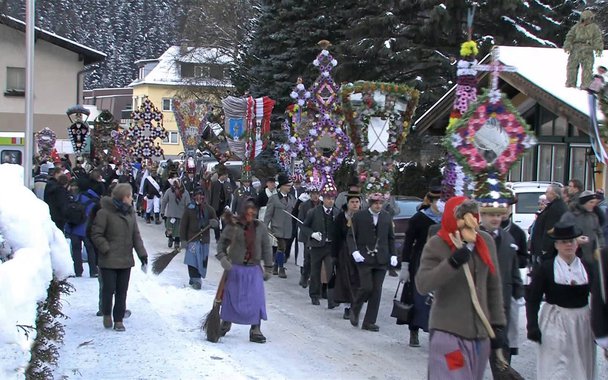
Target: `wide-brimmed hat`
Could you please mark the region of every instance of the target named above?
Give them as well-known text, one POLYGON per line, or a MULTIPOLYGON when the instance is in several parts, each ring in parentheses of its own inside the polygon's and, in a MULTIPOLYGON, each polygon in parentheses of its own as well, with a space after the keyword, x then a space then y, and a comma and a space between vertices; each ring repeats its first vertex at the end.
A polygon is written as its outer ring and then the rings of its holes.
POLYGON ((564 222, 561 221, 556 223, 552 229, 548 231, 548 235, 551 239, 558 240, 567 240, 576 238, 582 235, 582 232, 574 223, 564 222))
POLYGON ((278 177, 278 187, 280 187, 284 185, 291 185, 292 183, 290 178, 287 174, 283 173, 280 173, 278 177))

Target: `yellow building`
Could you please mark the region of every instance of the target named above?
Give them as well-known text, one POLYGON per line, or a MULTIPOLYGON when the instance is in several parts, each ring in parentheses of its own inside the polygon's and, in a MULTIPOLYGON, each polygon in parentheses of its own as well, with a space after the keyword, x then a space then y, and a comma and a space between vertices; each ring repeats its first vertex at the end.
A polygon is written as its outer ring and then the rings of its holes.
POLYGON ((172 99, 177 96, 184 98, 202 98, 211 101, 219 106, 219 101, 235 89, 230 80, 230 65, 233 59, 214 48, 197 48, 181 46, 172 46, 156 59, 139 60, 135 62, 138 66, 138 78, 129 85, 133 90, 133 110, 138 109, 147 96, 156 107, 163 112, 163 124, 168 133, 168 137, 161 144, 166 158, 174 158, 184 151, 172 108, 172 99))

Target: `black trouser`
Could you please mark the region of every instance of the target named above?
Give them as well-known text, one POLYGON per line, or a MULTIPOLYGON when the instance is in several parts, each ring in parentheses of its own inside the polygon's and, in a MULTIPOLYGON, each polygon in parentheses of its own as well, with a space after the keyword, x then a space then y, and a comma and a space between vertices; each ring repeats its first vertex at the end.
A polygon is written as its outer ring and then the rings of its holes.
POLYGON ((83 237, 74 234, 70 234, 71 246, 71 254, 73 262, 74 271, 77 277, 82 276, 83 272, 82 249, 83 237))
POLYGON ((103 283, 102 290, 102 311, 104 316, 110 315, 112 312, 114 322, 122 322, 125 313, 127 293, 129 283, 131 268, 121 269, 114 269, 100 268, 103 283), (115 302, 113 310, 112 308, 113 297, 115 302))
POLYGON ((91 240, 87 237, 85 237, 83 241, 85 247, 87 251, 87 260, 89 267, 89 275, 92 277, 96 275, 98 275, 97 260, 97 256, 94 245, 93 244, 91 240))
MULTIPOLYGON (((333 270, 332 265, 332 247, 331 242, 322 247, 314 247, 310 249, 309 258, 310 256, 310 283, 309 294, 311 298, 320 298, 321 294, 321 273, 322 265, 325 264, 325 270, 328 282, 330 278, 333 270)), ((328 296, 328 302, 329 300, 329 294, 328 296)))
POLYGON ((367 300, 368 303, 366 313, 363 322, 364 325, 371 324, 375 324, 377 318, 382 292, 382 286, 387 271, 386 266, 377 265, 357 264, 357 268, 359 276, 360 285, 356 292, 354 302, 352 306, 354 312, 358 314, 361 310, 363 305, 367 300))
POLYGON ((303 265, 301 268, 301 274, 307 281, 310 277, 311 273, 311 255, 310 248, 306 246, 304 246, 304 252, 302 253, 304 256, 303 265))
POLYGON ((195 267, 188 265, 188 268, 189 278, 192 279, 198 278, 199 279, 202 277, 198 269, 195 267))

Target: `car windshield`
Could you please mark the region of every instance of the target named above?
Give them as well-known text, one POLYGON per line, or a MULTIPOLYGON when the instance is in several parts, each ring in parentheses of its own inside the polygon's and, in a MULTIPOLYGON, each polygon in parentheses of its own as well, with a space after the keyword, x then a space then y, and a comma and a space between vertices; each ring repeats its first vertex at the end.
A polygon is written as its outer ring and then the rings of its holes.
POLYGON ((394 217, 397 218, 411 218, 417 211, 418 206, 422 203, 418 200, 402 200, 396 199, 396 203, 400 210, 399 214, 394 217))
POLYGON ((516 205, 516 213, 521 214, 526 214, 524 213, 532 214, 538 211, 539 207, 539 197, 545 193, 543 192, 527 192, 525 193, 517 193, 517 197, 518 201, 516 205))

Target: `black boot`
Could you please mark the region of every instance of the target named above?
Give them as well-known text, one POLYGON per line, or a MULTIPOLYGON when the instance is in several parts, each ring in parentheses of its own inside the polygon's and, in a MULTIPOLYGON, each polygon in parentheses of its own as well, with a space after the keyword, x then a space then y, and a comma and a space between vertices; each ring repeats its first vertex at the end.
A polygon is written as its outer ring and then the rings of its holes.
POLYGON ((409 345, 411 347, 420 347, 419 338, 419 331, 417 330, 410 330, 410 334, 409 345))
POLYGON ((150 213, 146 213, 146 222, 147 224, 151 224, 151 215, 150 213))
POLYGON ((222 321, 221 324, 221 328, 220 330, 222 338, 224 336, 230 331, 232 323, 227 321, 222 321))
POLYGON ((161 224, 160 216, 159 213, 155 213, 155 224, 161 224))
POLYGON ((266 337, 262 334, 260 329, 260 325, 252 325, 250 331, 250 342, 259 343, 265 343, 266 341, 266 337))
POLYGON ((174 238, 175 245, 175 249, 178 250, 180 250, 181 246, 181 242, 179 237, 175 237, 177 238, 174 238))
POLYGON ((346 307, 344 310, 343 319, 348 320, 350 319, 350 308, 346 307))
POLYGON ((168 239, 168 248, 172 248, 173 246, 174 241, 172 237, 169 236, 168 239))
POLYGON ((321 298, 325 299, 329 298, 327 296, 327 284, 322 284, 321 297, 321 298))

